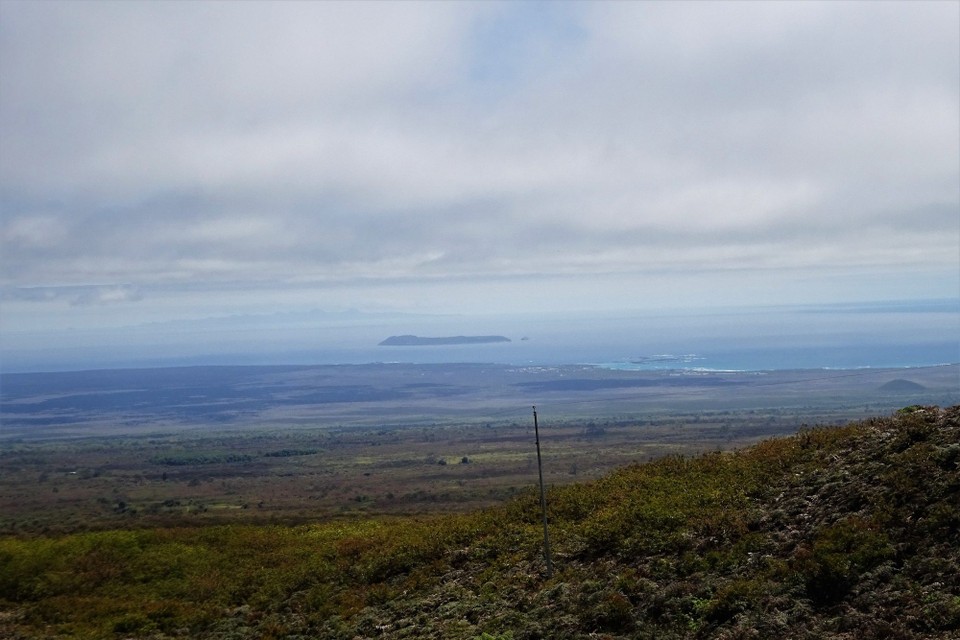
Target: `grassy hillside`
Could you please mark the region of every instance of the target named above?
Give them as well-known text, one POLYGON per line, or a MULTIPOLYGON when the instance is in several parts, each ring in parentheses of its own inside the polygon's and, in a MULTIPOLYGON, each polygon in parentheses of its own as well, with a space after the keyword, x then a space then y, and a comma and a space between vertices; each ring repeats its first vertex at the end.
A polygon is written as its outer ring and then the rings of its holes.
POLYGON ((14 638, 403 638, 956 638, 960 630, 960 408, 911 407, 892 416, 837 428, 818 428, 733 453, 715 453, 693 459, 671 458, 623 469, 596 482, 551 489, 548 497, 556 573, 548 579, 541 560, 541 523, 534 491, 500 507, 468 514, 427 518, 363 519, 295 527, 254 525, 96 532, 60 536, 0 539, 0 636, 14 638))

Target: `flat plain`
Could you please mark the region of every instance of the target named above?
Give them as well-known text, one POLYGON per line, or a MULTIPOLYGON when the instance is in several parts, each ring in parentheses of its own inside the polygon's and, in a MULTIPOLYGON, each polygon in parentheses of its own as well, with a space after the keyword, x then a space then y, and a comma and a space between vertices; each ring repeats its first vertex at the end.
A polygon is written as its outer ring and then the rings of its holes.
POLYGON ((532 406, 537 406, 546 483, 554 486, 592 479, 631 462, 740 447, 819 424, 837 424, 889 413, 911 404, 950 406, 960 402, 960 368, 956 365, 910 369, 812 370, 766 372, 621 371, 589 366, 426 365, 376 364, 362 365, 258 367, 202 367, 3 375, 0 411, 0 533, 46 533, 127 527, 184 526, 240 522, 306 522, 368 514, 416 514, 465 510, 500 502, 537 482, 532 406))

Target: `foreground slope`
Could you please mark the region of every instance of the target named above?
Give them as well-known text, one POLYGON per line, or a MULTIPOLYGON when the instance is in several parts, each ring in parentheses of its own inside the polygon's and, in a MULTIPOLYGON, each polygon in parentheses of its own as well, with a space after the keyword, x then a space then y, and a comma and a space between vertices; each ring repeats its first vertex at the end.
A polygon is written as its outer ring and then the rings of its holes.
POLYGON ((555 573, 547 578, 540 555, 541 526, 535 492, 495 509, 460 516, 331 522, 306 527, 248 526, 101 532, 46 538, 0 540, 0 635, 7 637, 412 638, 510 637, 515 638, 955 638, 960 630, 960 408, 911 407, 893 416, 842 427, 814 429, 734 453, 714 453, 694 459, 671 458, 626 468, 597 482, 552 489, 548 495, 555 573))

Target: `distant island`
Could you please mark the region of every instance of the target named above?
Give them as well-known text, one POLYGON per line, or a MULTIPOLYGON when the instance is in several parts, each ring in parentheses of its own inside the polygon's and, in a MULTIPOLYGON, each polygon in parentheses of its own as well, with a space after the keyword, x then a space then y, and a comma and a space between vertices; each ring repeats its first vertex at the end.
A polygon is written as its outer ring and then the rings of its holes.
POLYGON ((379 343, 379 346, 425 346, 448 345, 479 344, 512 342, 509 338, 497 335, 477 336, 422 337, 413 335, 401 335, 399 336, 391 336, 379 343))

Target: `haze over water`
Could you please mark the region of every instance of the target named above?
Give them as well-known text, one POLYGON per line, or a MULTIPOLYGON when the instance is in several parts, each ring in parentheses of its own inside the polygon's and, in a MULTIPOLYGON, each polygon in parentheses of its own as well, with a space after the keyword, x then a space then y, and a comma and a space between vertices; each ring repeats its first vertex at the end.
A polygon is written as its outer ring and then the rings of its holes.
POLYGON ((93 330, 66 332, 59 342, 46 334, 19 333, 17 345, 1 351, 3 372, 192 365, 276 364, 363 364, 381 362, 439 363, 484 362, 526 365, 593 364, 609 367, 650 370, 685 369, 754 370, 925 366, 960 362, 960 313, 952 300, 853 305, 785 306, 762 308, 550 314, 520 314, 509 316, 443 316, 357 313, 327 314, 317 312, 212 318, 197 321, 147 324, 106 331, 93 330), (504 335, 510 343, 432 346, 377 346, 387 336, 405 334, 428 337, 466 335, 504 335))

